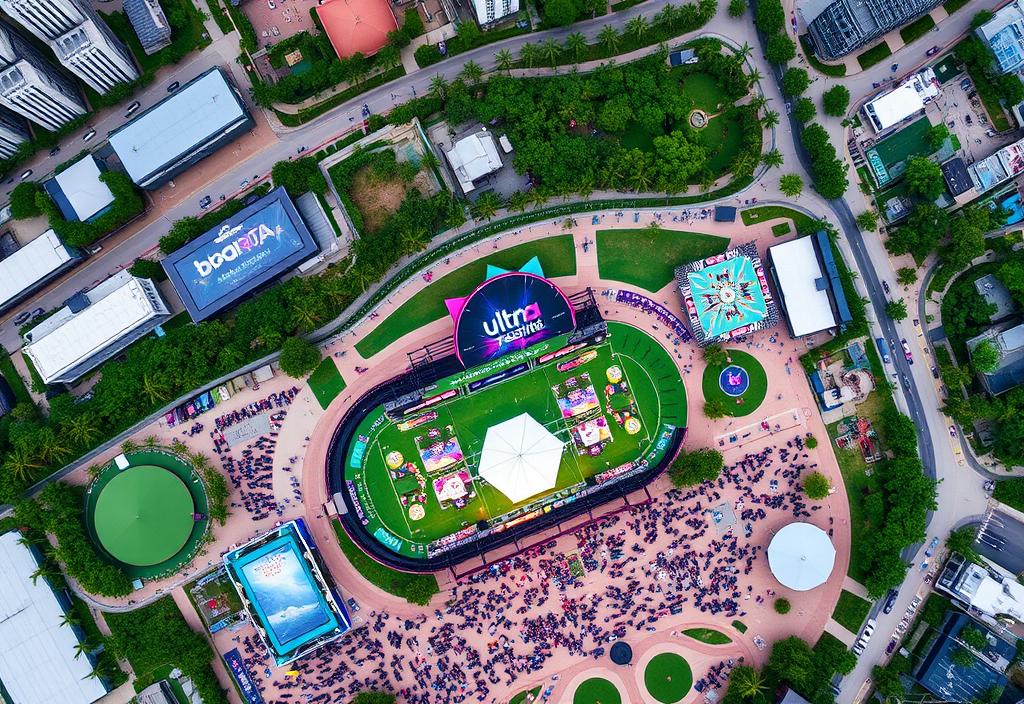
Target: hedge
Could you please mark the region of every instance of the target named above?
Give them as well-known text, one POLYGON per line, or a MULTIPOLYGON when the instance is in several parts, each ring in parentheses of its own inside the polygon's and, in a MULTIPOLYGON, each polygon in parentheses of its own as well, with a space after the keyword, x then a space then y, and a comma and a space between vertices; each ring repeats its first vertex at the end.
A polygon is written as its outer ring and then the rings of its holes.
POLYGON ((876 46, 858 55, 857 60, 861 68, 865 70, 878 63, 891 55, 892 51, 884 40, 876 46))
POLYGON ((905 43, 909 44, 925 35, 935 27, 935 22, 930 15, 926 14, 917 20, 901 29, 900 34, 905 43))

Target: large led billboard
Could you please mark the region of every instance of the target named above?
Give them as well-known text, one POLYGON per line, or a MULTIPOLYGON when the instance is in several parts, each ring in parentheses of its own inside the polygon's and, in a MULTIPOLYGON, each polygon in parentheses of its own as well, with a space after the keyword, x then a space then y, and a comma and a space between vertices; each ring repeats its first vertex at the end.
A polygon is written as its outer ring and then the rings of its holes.
POLYGON ((570 332, 576 327, 573 307, 563 292, 550 281, 534 274, 522 272, 510 272, 488 279, 463 300, 455 318, 455 346, 457 356, 465 367, 471 368, 515 351, 522 350, 552 337, 570 332))
POLYGON ((170 255, 161 262, 194 321, 200 321, 232 305, 240 299, 295 267, 318 251, 317 244, 283 188, 278 188, 170 255))

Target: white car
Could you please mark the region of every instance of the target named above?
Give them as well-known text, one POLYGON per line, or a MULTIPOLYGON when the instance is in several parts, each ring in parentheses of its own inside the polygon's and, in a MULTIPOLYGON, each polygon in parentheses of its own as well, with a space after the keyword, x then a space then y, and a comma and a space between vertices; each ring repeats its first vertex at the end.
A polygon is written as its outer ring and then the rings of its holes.
POLYGON ((270 10, 276 9, 276 3, 272 0, 268 0, 268 5, 270 10))
POLYGON ((866 645, 863 641, 858 641, 852 648, 852 652, 856 655, 860 655, 864 652, 866 645))

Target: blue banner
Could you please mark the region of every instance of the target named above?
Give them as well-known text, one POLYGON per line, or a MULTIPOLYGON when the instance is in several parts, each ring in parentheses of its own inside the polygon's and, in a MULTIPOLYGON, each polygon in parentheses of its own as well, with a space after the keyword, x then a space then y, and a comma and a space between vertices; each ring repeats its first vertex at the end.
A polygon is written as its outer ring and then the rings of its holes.
POLYGON ((229 651, 224 654, 224 659, 241 692, 249 704, 264 704, 264 701, 258 688, 252 679, 245 665, 244 661, 237 648, 229 651))

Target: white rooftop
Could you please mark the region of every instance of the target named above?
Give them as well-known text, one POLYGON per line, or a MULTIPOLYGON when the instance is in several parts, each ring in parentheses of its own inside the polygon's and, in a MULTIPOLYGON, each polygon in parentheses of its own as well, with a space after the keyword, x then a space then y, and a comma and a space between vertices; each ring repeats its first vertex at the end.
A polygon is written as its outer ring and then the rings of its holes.
POLYGON ((84 222, 114 202, 114 197, 108 186, 99 179, 100 171, 94 157, 89 155, 54 177, 54 179, 79 220, 84 222))
POLYGON ((59 269, 74 258, 71 252, 60 240, 52 229, 45 232, 0 262, 0 307, 12 300, 24 291, 59 269))
POLYGON ((1007 615, 1019 622, 1024 621, 1024 586, 1016 582, 1012 576, 1007 576, 1001 582, 991 576, 986 569, 976 564, 969 564, 958 578, 955 589, 973 607, 990 616, 1007 615))
POLYGON ((63 610, 56 597, 44 580, 32 581, 31 576, 38 566, 32 551, 18 542, 20 535, 13 531, 0 536, 0 679, 16 704, 89 704, 107 694, 99 680, 86 678, 93 668, 86 657, 75 658, 75 646, 79 642, 70 626, 61 625, 63 610))
POLYGON ((836 320, 831 307, 827 286, 819 289, 817 282, 823 278, 827 284, 827 276, 822 272, 817 256, 812 237, 802 237, 786 243, 770 247, 769 251, 794 336, 798 337, 835 327, 836 320))
POLYGON ((454 144, 452 149, 446 152, 446 156, 457 178, 464 193, 468 193, 475 189, 472 182, 501 168, 502 163, 492 134, 486 130, 481 130, 465 137, 454 144))
POLYGON ((824 583, 830 575, 834 566, 836 550, 825 531, 809 523, 801 522, 793 522, 785 526, 774 535, 767 552, 770 569, 777 580, 784 586, 797 591, 807 591, 824 583))
POLYGON ((883 131, 925 109, 925 101, 938 95, 938 90, 932 69, 927 69, 908 79, 892 90, 867 103, 864 109, 872 120, 875 131, 883 131))
POLYGON ((84 310, 74 314, 66 307, 30 331, 34 339, 23 348, 46 384, 55 379, 162 312, 157 309, 140 282, 127 271, 123 271, 88 292, 90 303, 84 310))
POLYGON ((478 470, 479 476, 496 488, 514 503, 519 503, 555 486, 563 452, 563 443, 529 414, 525 413, 488 428, 486 432, 478 470))

